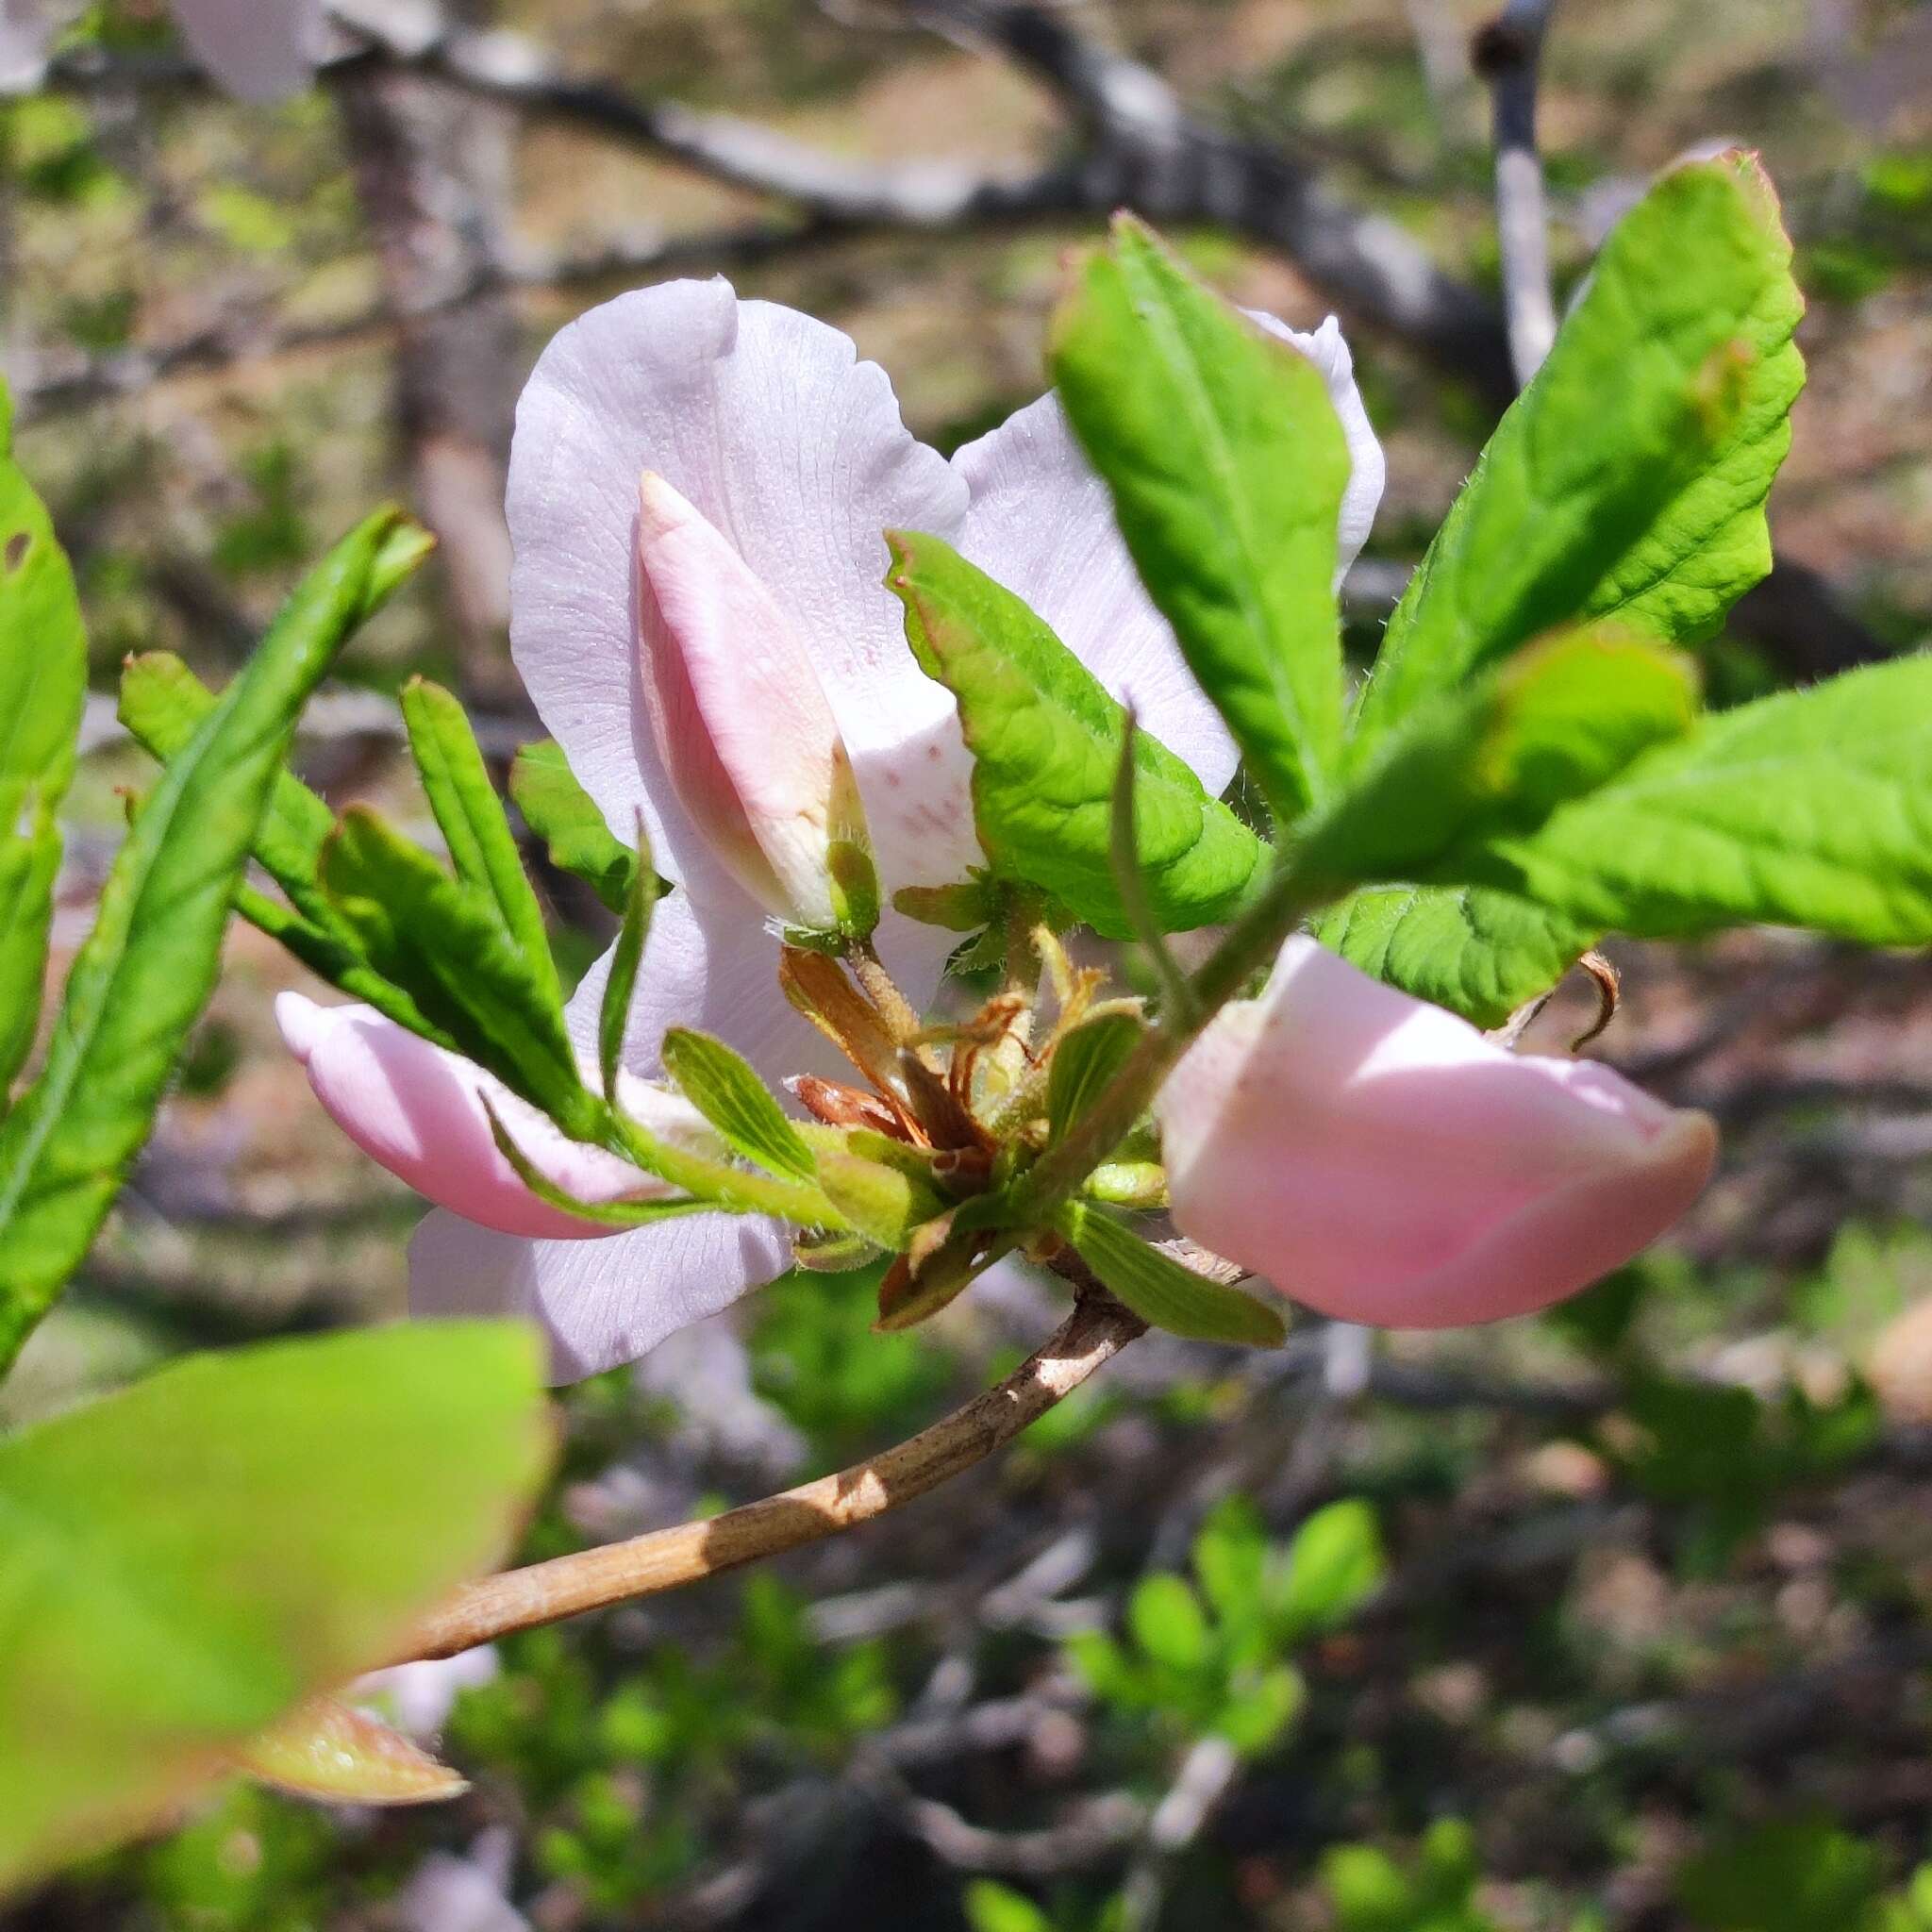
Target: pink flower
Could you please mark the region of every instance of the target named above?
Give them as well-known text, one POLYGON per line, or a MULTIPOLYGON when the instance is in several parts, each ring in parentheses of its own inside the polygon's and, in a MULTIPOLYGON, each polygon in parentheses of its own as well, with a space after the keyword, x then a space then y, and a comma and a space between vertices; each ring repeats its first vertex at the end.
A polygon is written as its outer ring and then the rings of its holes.
MULTIPOLYGON (((275 1017, 285 1042, 302 1064, 324 1108, 366 1153, 425 1195, 481 1226, 508 1234, 567 1240, 606 1235, 605 1224, 557 1208, 531 1193, 495 1142, 485 1099, 524 1156, 542 1176, 579 1202, 665 1199, 675 1191, 616 1156, 567 1138, 543 1115, 475 1065, 391 1023, 367 1005, 323 1007, 298 993, 284 991, 275 1001, 275 1017)), ((724 1151, 707 1124, 684 1100, 624 1074, 620 1097, 632 1116, 659 1136, 713 1155, 724 1151)))
MULTIPOLYGON (((711 282, 671 283, 603 305, 562 331, 542 357, 519 406, 508 508, 514 542, 512 651, 541 716, 617 836, 627 841, 641 812, 658 869, 680 886, 656 908, 629 1024, 628 1064, 648 1079, 667 1025, 697 1026, 735 1045, 773 1085, 799 1073, 838 1073, 830 1049, 778 993, 774 909, 786 921, 829 909, 806 903, 833 828, 861 809, 885 908, 874 940, 896 981, 916 1002, 931 999, 956 938, 891 911, 899 888, 955 884, 984 860, 973 826, 970 763, 950 693, 918 671, 885 579, 888 527, 936 532, 1032 605, 1104 683, 1218 792, 1234 774, 1233 745, 1134 575, 1107 496, 1049 395, 947 460, 908 434, 886 375, 835 328, 711 282), (776 836, 775 809, 808 800, 807 835, 794 845, 776 836)), ((550 1328, 558 1374, 584 1374, 634 1357, 787 1268, 790 1238, 771 1221, 698 1213, 599 1241, 522 1218, 541 1204, 516 1206, 475 1141, 398 1135, 392 1120, 413 1103, 404 1080, 370 1078, 337 1084, 330 1109, 358 1141, 440 1204, 412 1242, 412 1304, 420 1312, 530 1313, 550 1328), (475 1158, 484 1180, 457 1172, 475 1158)), ((1381 461, 1334 327, 1294 341, 1327 375, 1357 458, 1342 526, 1346 562, 1358 547, 1381 487, 1381 461)), ((591 1056, 608 958, 588 974, 567 1013, 579 1052, 591 1056)))
MULTIPOLYGON (((308 84, 325 29, 323 0, 172 0, 176 25, 195 58, 220 86, 246 101, 270 101, 292 93, 308 84)), ((0 0, 0 88, 15 91, 39 85, 49 42, 75 8, 62 8, 53 0, 0 0)))
POLYGON ((1196 1242, 1267 1277, 1283 1292, 1336 1318, 1388 1326, 1440 1327, 1530 1312, 1580 1290, 1638 1253, 1689 1210, 1711 1175, 1717 1131, 1705 1114, 1670 1108, 1597 1062, 1513 1055, 1456 1016, 1381 984, 1305 937, 1289 940, 1260 997, 1224 1007, 1170 1077, 1157 1103, 1175 1222, 1196 1242))

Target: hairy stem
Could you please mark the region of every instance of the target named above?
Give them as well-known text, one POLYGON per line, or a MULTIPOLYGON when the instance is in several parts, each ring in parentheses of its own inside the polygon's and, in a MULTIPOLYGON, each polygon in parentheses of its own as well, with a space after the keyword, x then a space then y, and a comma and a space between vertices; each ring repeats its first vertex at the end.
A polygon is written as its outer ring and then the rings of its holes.
POLYGON ((891 978, 870 940, 852 941, 843 956, 861 988, 874 1005, 900 1047, 908 1044, 920 1030, 920 1016, 891 978))
POLYGON ((417 1629, 407 1658, 442 1658, 483 1642, 619 1602, 677 1589, 736 1567, 847 1530, 914 1499, 994 1454, 1146 1330, 1144 1323, 1105 1293, 1086 1293, 1058 1330, 1021 1368, 934 1425, 863 1463, 723 1514, 479 1580, 458 1592, 417 1629))

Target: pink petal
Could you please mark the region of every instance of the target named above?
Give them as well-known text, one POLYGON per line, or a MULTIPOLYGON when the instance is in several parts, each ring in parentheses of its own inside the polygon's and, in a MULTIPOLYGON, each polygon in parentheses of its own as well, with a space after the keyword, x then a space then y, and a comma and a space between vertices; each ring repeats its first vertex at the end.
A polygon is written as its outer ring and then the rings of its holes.
MULTIPOLYGON (((1142 724, 1194 769, 1210 792, 1219 794, 1235 773, 1237 755, 1224 724, 1188 668, 1170 628, 1146 595, 1114 521, 1110 496, 1075 441, 1057 397, 1049 393, 1013 414, 999 427, 958 451, 953 462, 973 493, 959 544, 965 556, 1027 602, 1115 697, 1132 702, 1142 724)), ((969 815, 971 761, 955 724, 948 751, 949 785, 969 815)))
POLYGON ((904 766, 906 741, 922 742, 947 715, 951 699, 919 672, 904 641, 900 607, 884 589, 884 529, 901 525, 950 534, 963 512, 965 492, 945 463, 906 431, 887 377, 840 332, 787 308, 737 299, 724 281, 673 283, 617 298, 563 329, 544 353, 520 404, 507 508, 516 546, 511 639, 517 662, 545 724, 620 836, 641 807, 665 871, 706 897, 720 871, 667 779, 641 701, 631 567, 641 472, 660 474, 725 538, 787 618, 808 653, 852 759, 886 886, 958 876, 954 861, 978 856, 970 827, 890 808, 883 773, 904 766), (935 833, 951 842, 944 855, 921 843, 935 833))
MULTIPOLYGON (((478 1067, 419 1038, 365 1006, 325 1007, 289 991, 276 999, 276 1020, 288 1047, 304 1065, 321 1105, 359 1148, 427 1198, 486 1226, 508 1233, 570 1239, 608 1236, 609 1228, 554 1208, 532 1195, 495 1144, 483 1102, 486 1094, 525 1157, 548 1179, 581 1201, 661 1198, 673 1191, 617 1158, 566 1138, 555 1125, 478 1067)), ((658 1130, 697 1143, 710 1142, 709 1131, 684 1101, 637 1082, 627 1085, 624 1098, 635 1115, 658 1130)))
POLYGON ((1577 1291, 1638 1253, 1686 1212, 1709 1179, 1717 1139, 1707 1116, 1667 1108, 1599 1063, 1512 1055, 1455 1016, 1382 985, 1304 937, 1289 941, 1262 996, 1226 1007, 1176 1069, 1158 1100, 1176 1224, 1196 1241, 1270 1278, 1286 1293, 1340 1319, 1393 1326, 1442 1327, 1528 1312, 1577 1291))
POLYGON ((225 90, 245 100, 267 103, 307 88, 312 75, 323 23, 322 0, 173 0, 178 30, 200 63, 225 90))
POLYGON ((720 533, 664 479, 647 471, 641 485, 637 596, 641 692, 658 758, 685 809, 730 874, 777 920, 812 930, 830 931, 839 924, 830 874, 832 839, 862 837, 863 821, 845 748, 811 661, 784 610, 720 533))
POLYGON ((533 1319, 552 1340, 552 1379, 565 1383, 640 1358, 674 1331, 717 1313, 749 1291, 773 1280, 790 1266, 790 1238, 779 1224, 762 1219, 708 1214, 681 1217, 599 1241, 519 1240, 439 1210, 420 1224, 410 1245, 410 1307, 418 1317, 505 1315, 533 1319))

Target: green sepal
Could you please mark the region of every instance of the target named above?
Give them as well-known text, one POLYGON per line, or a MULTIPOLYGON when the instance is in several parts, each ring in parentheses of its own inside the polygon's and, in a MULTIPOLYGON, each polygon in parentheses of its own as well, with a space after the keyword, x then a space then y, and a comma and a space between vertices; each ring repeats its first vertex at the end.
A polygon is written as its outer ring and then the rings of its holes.
POLYGON ((1280 1346, 1287 1337, 1282 1316, 1255 1298, 1193 1273, 1136 1236, 1107 1210, 1071 1200, 1056 1210, 1055 1225, 1110 1292, 1149 1324, 1193 1341, 1267 1347, 1280 1346))
POLYGON ((664 1035, 662 1053, 665 1068, 690 1101, 734 1151, 775 1175, 810 1185, 819 1177, 813 1151, 748 1062, 736 1051, 710 1035, 685 1028, 672 1028, 664 1035))
POLYGON ((637 981, 661 882, 655 871, 647 831, 641 810, 636 819, 637 849, 621 926, 600 1006, 598 1027, 600 1074, 604 1095, 614 1104, 627 1024, 637 981))
POLYGON ((1061 1141, 1130 1058, 1146 1029, 1130 1014, 1116 1011, 1089 1019, 1068 1032, 1058 1041, 1048 1074, 1047 1113, 1050 1143, 1061 1141))

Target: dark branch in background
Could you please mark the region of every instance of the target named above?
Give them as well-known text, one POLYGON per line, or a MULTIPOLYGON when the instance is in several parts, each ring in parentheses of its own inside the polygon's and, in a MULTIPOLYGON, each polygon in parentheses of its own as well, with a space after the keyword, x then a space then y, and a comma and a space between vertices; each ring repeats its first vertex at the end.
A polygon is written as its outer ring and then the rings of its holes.
POLYGON ((503 510, 514 399, 524 369, 516 314, 493 270, 505 252, 499 231, 508 193, 508 118, 486 101, 402 65, 350 61, 330 73, 353 176, 380 274, 384 303, 394 322, 394 431, 408 476, 410 497, 439 539, 439 574, 458 643, 464 698, 504 703, 519 693, 508 657, 509 541, 503 510))
MULTIPOLYGON (((793 219, 726 233, 722 256, 738 260, 830 238, 871 232, 958 233, 969 228, 1098 215, 1131 205, 1158 221, 1213 223, 1288 258, 1353 322, 1385 330, 1473 387, 1499 412, 1516 393, 1509 326, 1487 296, 1441 270, 1403 226, 1339 197, 1302 160, 1191 113, 1158 73, 1077 31, 1060 12, 1023 0, 902 0, 921 25, 996 53, 1041 83, 1066 109, 1074 137, 1066 152, 1041 168, 998 175, 941 163, 874 167, 832 156, 733 117, 705 114, 564 72, 541 45, 521 35, 446 26, 425 44, 371 44, 339 67, 413 68, 535 118, 577 127, 790 206, 793 219)), ((1888 656, 1890 650, 1843 608, 1818 572, 1782 561, 1734 611, 1733 627, 1756 640, 1789 675, 1808 679, 1888 656)), ((579 280, 708 258, 704 238, 650 239, 633 247, 615 243, 591 266, 529 271, 493 261, 469 288, 444 292, 450 306, 484 300, 497 284, 579 280)), ((51 82, 85 92, 179 80, 179 69, 130 68, 92 53, 57 61, 51 82)), ((28 409, 86 399, 96 381, 93 371, 26 389, 28 409)), ((1508 126, 1533 128, 1534 49, 1513 66, 1508 126)), ((1511 0, 1502 21, 1530 19, 1539 39, 1554 0, 1511 0)), ((182 366, 208 367, 225 358, 204 341, 177 351, 182 366)), ((125 364, 109 390, 128 387, 139 364, 125 364)))
POLYGON ((1557 0, 1510 0, 1504 11, 1479 30, 1472 43, 1472 64, 1490 85, 1492 100, 1495 194, 1507 325, 1512 365, 1518 386, 1527 385, 1548 353, 1557 329, 1549 266, 1547 204, 1536 127, 1539 60, 1557 0))

